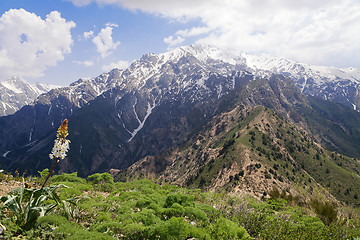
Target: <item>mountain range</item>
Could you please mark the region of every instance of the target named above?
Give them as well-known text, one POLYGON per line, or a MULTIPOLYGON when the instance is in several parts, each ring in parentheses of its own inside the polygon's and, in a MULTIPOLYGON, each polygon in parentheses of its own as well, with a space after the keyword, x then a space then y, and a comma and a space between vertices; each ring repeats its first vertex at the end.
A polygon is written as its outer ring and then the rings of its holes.
POLYGON ((77 172, 82 176, 111 169, 120 169, 119 179, 146 176, 177 183, 185 186, 202 187, 216 190, 225 187, 233 191, 243 190, 252 186, 255 181, 264 181, 262 187, 248 190, 259 196, 275 186, 297 192, 301 192, 296 186, 307 181, 307 189, 318 189, 324 197, 329 190, 334 198, 359 204, 353 193, 359 191, 360 151, 357 147, 360 142, 360 104, 359 93, 360 70, 355 68, 321 67, 298 63, 281 58, 273 58, 263 55, 253 55, 221 49, 211 46, 192 45, 161 54, 147 54, 133 63, 126 69, 115 69, 91 79, 81 79, 66 87, 56 88, 38 96, 34 102, 23 107, 14 114, 0 118, 0 162, 3 168, 33 173, 51 165, 48 155, 51 151, 57 128, 64 118, 68 118, 71 144, 68 157, 59 163, 57 172, 77 172), (326 174, 335 173, 329 186, 326 186, 326 174), (344 194, 340 179, 350 183, 344 194), (320 163, 324 168, 324 172, 315 173, 320 163), (242 188, 238 187, 240 180, 242 188))
MULTIPOLYGON (((250 55, 242 52, 238 52, 227 49, 222 49, 212 46, 193 45, 186 47, 182 47, 170 52, 162 54, 157 54, 165 58, 164 64, 168 58, 178 58, 184 55, 191 55, 203 62, 208 62, 212 60, 219 61, 232 65, 230 68, 246 70, 258 76, 267 77, 274 73, 286 75, 293 80, 296 85, 304 94, 318 97, 327 100, 339 102, 356 110, 359 104, 359 100, 358 85, 360 81, 360 69, 350 67, 348 68, 341 68, 322 66, 317 66, 295 62, 284 58, 277 58, 264 55, 250 55)), ((43 83, 29 84, 25 82, 18 77, 15 76, 5 81, 0 82, 0 99, 1 103, 0 108, 1 116, 13 114, 23 106, 31 104, 38 96, 60 86, 41 84, 43 83)), ((92 96, 83 96, 79 97, 78 101, 82 101, 82 97, 88 101, 103 92, 112 88, 117 84, 112 79, 111 84, 106 84, 107 80, 108 74, 103 74, 93 79, 80 79, 71 85, 72 89, 77 88, 76 86, 85 84, 93 88, 92 96)), ((146 78, 150 77, 151 73, 148 77, 145 72, 142 78, 146 78)), ((149 54, 144 56, 158 56, 155 54, 149 54)), ((77 106, 81 106, 80 102, 77 106)))

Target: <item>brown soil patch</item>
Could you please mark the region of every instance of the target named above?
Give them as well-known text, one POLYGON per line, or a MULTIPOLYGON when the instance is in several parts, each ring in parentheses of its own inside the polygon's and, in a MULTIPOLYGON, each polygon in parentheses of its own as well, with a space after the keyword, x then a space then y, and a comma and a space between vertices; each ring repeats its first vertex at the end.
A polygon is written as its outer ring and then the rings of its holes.
POLYGON ((11 190, 15 188, 22 187, 22 183, 17 181, 11 180, 9 181, 1 181, 0 184, 0 196, 4 196, 8 194, 11 190))

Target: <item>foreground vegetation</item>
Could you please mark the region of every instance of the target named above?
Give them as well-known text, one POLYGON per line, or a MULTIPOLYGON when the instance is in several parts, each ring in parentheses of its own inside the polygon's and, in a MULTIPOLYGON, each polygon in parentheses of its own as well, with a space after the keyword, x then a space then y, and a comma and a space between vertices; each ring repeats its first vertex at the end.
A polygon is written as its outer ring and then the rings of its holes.
MULTIPOLYGON (((354 239, 360 236, 360 225, 359 212, 353 209, 337 208, 330 204, 314 201, 310 204, 301 207, 296 205, 285 193, 280 193, 275 189, 271 194, 272 198, 265 201, 260 201, 245 195, 241 197, 231 196, 225 193, 214 193, 180 188, 173 185, 157 184, 148 180, 140 180, 126 183, 114 182, 109 173, 91 175, 86 179, 77 177, 77 173, 57 175, 50 177, 49 182, 52 187, 38 188, 48 174, 47 168, 36 178, 27 178, 23 187, 12 190, 8 195, 1 198, 4 203, 1 210, 1 222, 6 228, 5 237, 12 239, 186 239, 191 238, 200 239, 354 239), (9 199, 13 199, 13 205, 9 204, 9 199), (25 188, 31 184, 35 187, 25 188)), ((2 182, 13 181, 13 176, 1 173, 2 182)))

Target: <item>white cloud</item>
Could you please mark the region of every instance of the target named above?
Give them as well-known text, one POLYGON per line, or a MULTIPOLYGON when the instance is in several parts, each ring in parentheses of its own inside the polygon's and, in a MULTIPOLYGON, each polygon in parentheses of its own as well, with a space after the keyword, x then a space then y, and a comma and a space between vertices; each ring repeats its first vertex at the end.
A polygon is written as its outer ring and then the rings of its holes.
POLYGON ((179 36, 177 36, 177 38, 172 37, 174 36, 170 36, 168 37, 163 39, 163 41, 169 45, 168 48, 168 49, 172 49, 173 47, 177 46, 183 42, 185 41, 185 39, 179 36))
POLYGON ((205 34, 212 30, 207 27, 194 27, 189 30, 189 29, 182 30, 178 30, 175 34, 183 37, 190 37, 205 34))
POLYGON ((94 64, 94 62, 88 60, 84 61, 78 61, 74 60, 73 62, 78 64, 83 65, 87 67, 93 66, 94 64))
POLYGON ((91 0, 66 0, 71 2, 75 5, 81 7, 81 6, 85 6, 91 3, 93 1, 91 0))
POLYGON ((106 72, 108 72, 113 69, 116 68, 120 69, 124 69, 128 67, 129 67, 130 63, 130 62, 122 60, 117 61, 119 62, 115 62, 108 64, 110 65, 106 65, 102 66, 102 70, 106 72))
POLYGON ((257 52, 264 52, 272 55, 288 57, 298 61, 303 61, 316 64, 354 65, 360 67, 360 47, 358 43, 360 38, 360 1, 356 0, 304 0, 300 1, 278 0, 269 1, 263 0, 240 1, 222 0, 186 0, 180 1, 158 0, 67 0, 82 6, 93 3, 100 5, 113 4, 134 11, 138 10, 168 18, 182 21, 192 19, 198 20, 201 24, 189 30, 179 30, 174 34, 173 41, 178 36, 184 37, 198 36, 198 42, 217 45, 221 47, 234 48, 252 53, 257 52))
POLYGON ((100 33, 92 39, 93 43, 96 45, 97 49, 97 51, 101 54, 102 58, 104 58, 112 53, 117 47, 120 43, 121 42, 114 42, 112 37, 112 33, 113 27, 114 27, 118 26, 113 24, 109 25, 107 23, 107 26, 105 28, 101 29, 100 33))
POLYGON ((105 25, 111 27, 118 27, 118 24, 112 23, 108 22, 110 23, 106 23, 105 25))
POLYGON ((88 31, 90 32, 84 32, 84 35, 83 33, 85 40, 86 40, 93 37, 94 34, 93 31, 88 31))
POLYGON ((13 75, 17 75, 23 77, 41 77, 48 66, 55 66, 58 61, 62 61, 65 54, 71 53, 71 47, 73 42, 70 30, 76 26, 74 22, 68 21, 61 17, 60 12, 54 11, 47 15, 44 21, 38 16, 23 9, 11 9, 3 14, 0 18, 0 79, 8 78, 13 75))

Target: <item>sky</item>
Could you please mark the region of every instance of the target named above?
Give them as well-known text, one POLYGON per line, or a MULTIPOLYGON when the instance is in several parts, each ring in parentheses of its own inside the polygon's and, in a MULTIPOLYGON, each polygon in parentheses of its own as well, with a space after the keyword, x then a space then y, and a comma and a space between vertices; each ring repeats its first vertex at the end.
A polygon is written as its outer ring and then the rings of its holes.
POLYGON ((114 68, 126 68, 133 61, 148 53, 162 53, 183 45, 198 44, 207 44, 252 54, 265 54, 277 57, 284 57, 294 61, 317 65, 360 68, 360 0, 179 0, 0 0, 0 82, 15 75, 31 83, 39 82, 66 86, 80 78, 95 77, 114 68))

